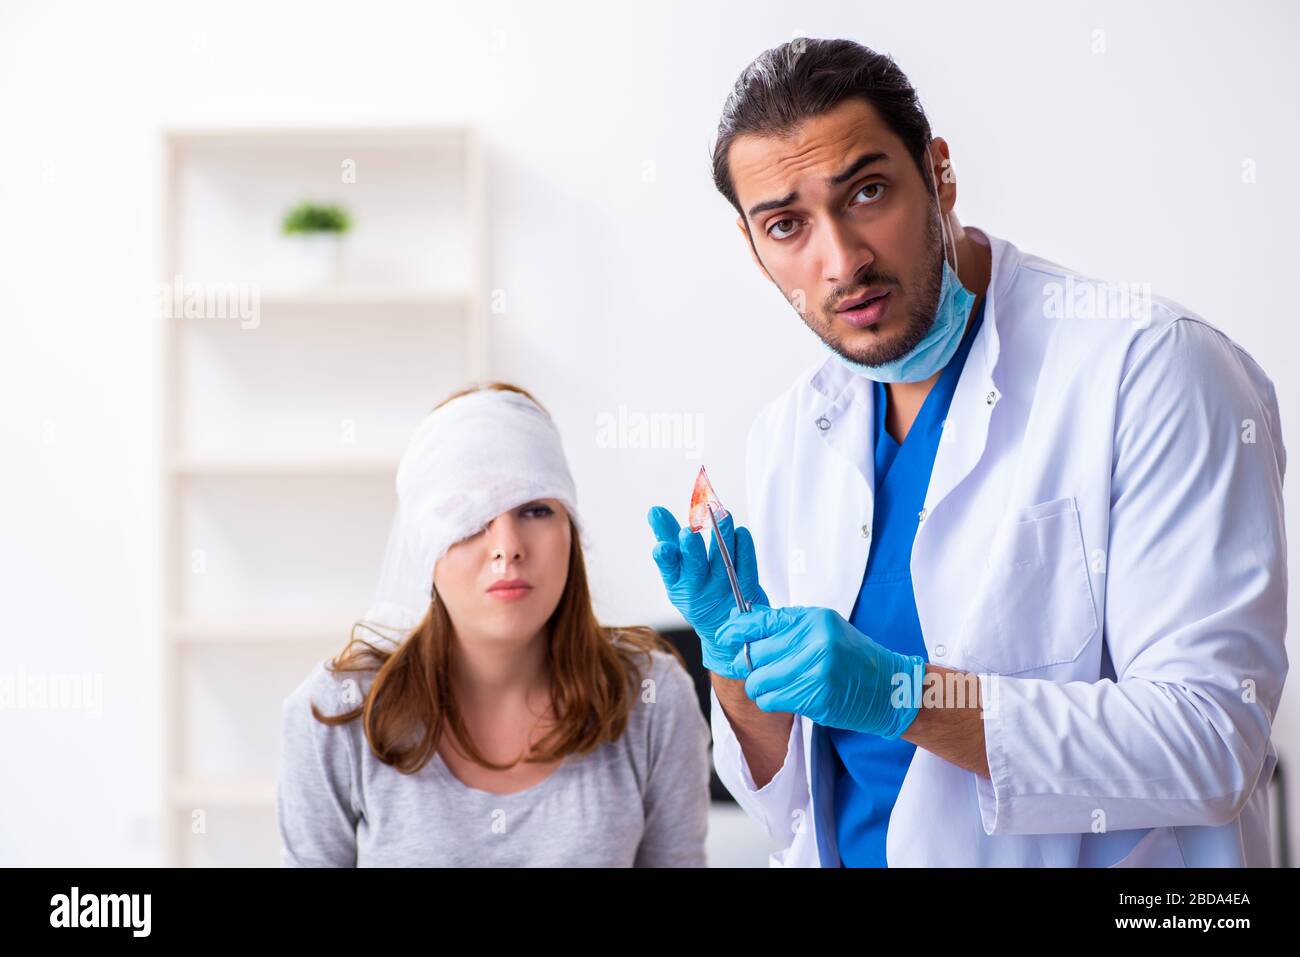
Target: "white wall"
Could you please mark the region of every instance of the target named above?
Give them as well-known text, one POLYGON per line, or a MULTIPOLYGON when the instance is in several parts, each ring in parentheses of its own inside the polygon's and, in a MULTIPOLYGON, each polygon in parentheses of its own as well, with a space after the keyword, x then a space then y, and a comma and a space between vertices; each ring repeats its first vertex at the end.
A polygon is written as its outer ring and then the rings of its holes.
MULTIPOLYGON (((7 608, 1 668, 105 673, 104 717, 0 713, 0 864, 152 863, 158 859, 156 816, 159 810, 157 328, 146 307, 158 271, 160 125, 469 121, 482 127, 490 160, 491 284, 507 296, 495 329, 497 374, 531 388, 561 421, 587 522, 597 532, 591 557, 600 612, 608 622, 671 621, 653 569, 645 511, 656 502, 681 511, 698 460, 681 451, 598 449, 597 415, 630 411, 705 415, 704 457, 721 495, 743 515, 742 437, 753 412, 819 353, 811 335, 752 266, 727 206, 709 184, 707 150, 724 96, 748 59, 793 35, 848 36, 893 55, 918 87, 936 132, 949 140, 959 181, 958 216, 1039 255, 1115 280, 1145 281, 1219 325, 1258 358, 1277 382, 1289 445, 1300 449, 1300 391, 1286 364, 1296 355, 1295 310, 1286 286, 1295 268, 1300 197, 1294 186, 1297 12, 1287 3, 902 4, 742 2, 629 4, 224 2, 197 4, 13 3, 0 7, 0 376, 5 464, 0 575, 7 608), (704 330, 716 361, 696 361, 690 342, 704 330), (1258 182, 1240 182, 1246 159, 1257 163, 1258 182), (1106 53, 1092 53, 1095 30, 1105 30, 1106 53)), ((1274 734, 1294 777, 1300 768, 1299 695, 1293 680, 1274 734)))

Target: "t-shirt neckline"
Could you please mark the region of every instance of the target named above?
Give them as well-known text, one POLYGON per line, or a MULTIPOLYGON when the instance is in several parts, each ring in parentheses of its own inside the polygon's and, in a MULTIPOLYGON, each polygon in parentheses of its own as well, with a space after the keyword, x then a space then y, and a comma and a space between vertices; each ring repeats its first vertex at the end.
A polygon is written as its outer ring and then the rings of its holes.
POLYGON ((529 787, 519 791, 504 793, 488 791, 468 784, 460 779, 451 769, 439 751, 434 750, 433 760, 440 775, 457 787, 471 794, 501 800, 521 798, 541 791, 563 772, 572 762, 573 755, 567 755, 545 778, 529 787))

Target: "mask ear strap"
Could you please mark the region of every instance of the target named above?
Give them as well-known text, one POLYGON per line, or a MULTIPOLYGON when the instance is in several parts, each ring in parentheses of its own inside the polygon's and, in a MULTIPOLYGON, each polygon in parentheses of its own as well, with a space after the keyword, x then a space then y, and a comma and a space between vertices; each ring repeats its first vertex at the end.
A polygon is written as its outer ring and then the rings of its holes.
MULTIPOLYGON (((949 232, 945 230, 946 218, 942 210, 937 189, 937 180, 934 175, 933 160, 929 146, 926 146, 927 156, 930 160, 930 177, 936 202, 936 207, 941 223, 941 239, 946 259, 949 246, 949 232)), ((952 259, 952 267, 955 274, 958 270, 958 254, 955 241, 955 237, 951 237, 952 259)))

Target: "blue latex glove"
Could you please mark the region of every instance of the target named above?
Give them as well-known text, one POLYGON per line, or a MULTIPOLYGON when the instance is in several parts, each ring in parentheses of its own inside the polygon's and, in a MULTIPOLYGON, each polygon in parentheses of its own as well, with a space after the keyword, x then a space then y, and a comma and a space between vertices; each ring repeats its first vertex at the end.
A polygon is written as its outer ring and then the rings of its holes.
MULTIPOLYGON (((744 679, 744 664, 736 665, 736 653, 742 646, 720 646, 714 641, 715 632, 737 608, 715 537, 707 555, 702 535, 680 525, 668 509, 655 505, 647 517, 657 539, 653 554, 670 600, 701 639, 703 664, 709 670, 729 678, 744 679)), ((718 524, 735 567, 742 594, 752 604, 767 605, 768 599, 759 584, 755 547, 749 530, 744 527, 736 528, 729 512, 718 524)))
MULTIPOLYGON (((724 645, 748 642, 753 669, 745 679, 746 694, 762 711, 797 713, 826 726, 874 734, 891 740, 900 737, 913 722, 920 704, 925 658, 896 653, 865 635, 833 610, 819 607, 755 607, 749 613, 736 612, 717 632, 714 640, 724 645)), ((737 665, 745 671, 744 651, 737 657, 737 665)))

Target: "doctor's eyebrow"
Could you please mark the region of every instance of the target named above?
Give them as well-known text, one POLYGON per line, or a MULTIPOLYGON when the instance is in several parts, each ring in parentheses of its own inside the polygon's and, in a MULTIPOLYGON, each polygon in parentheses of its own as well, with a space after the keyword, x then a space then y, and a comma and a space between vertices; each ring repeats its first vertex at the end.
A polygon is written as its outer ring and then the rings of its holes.
MULTIPOLYGON (((856 159, 843 171, 827 179, 827 184, 833 186, 841 185, 871 164, 889 159, 888 155, 881 151, 876 151, 862 154, 856 159)), ((748 210, 748 214, 751 219, 760 213, 786 206, 798 200, 798 195, 797 191, 777 199, 765 201, 756 204, 748 210)))
POLYGON ((848 168, 828 180, 828 185, 840 185, 855 175, 865 167, 874 163, 888 159, 887 153, 880 151, 861 154, 848 168))

